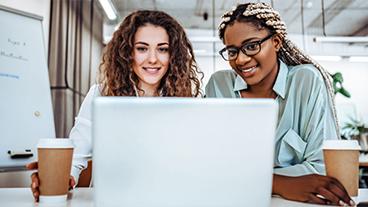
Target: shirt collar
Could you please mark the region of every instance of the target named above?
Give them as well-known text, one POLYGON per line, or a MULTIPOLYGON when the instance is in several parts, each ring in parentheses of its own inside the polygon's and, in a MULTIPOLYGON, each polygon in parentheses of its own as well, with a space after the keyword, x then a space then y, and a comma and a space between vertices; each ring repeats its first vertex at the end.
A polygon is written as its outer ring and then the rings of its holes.
POLYGON ((275 83, 273 87, 273 90, 283 99, 285 98, 286 88, 286 83, 288 74, 288 70, 289 71, 287 66, 283 61, 279 60, 279 70, 275 83))
POLYGON ((237 74, 236 75, 236 76, 234 84, 234 92, 240 91, 246 89, 247 89, 247 84, 242 77, 237 74))
MULTIPOLYGON (((283 61, 279 60, 279 70, 273 89, 280 97, 284 99, 285 98, 286 88, 286 84, 288 72, 288 68, 286 64, 283 61)), ((247 84, 242 77, 236 74, 235 82, 234 83, 234 87, 233 91, 236 92, 238 92, 242 90, 247 89, 247 84)))

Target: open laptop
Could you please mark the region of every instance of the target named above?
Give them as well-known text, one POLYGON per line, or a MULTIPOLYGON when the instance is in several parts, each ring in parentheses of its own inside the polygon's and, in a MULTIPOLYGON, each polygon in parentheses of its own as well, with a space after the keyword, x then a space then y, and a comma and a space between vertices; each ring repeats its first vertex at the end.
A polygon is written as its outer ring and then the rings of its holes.
POLYGON ((94 202, 96 206, 153 207, 200 207, 204 206, 208 207, 269 206, 271 198, 273 164, 274 140, 277 116, 277 105, 273 100, 259 99, 207 99, 185 98, 138 98, 116 97, 99 97, 94 101, 93 110, 93 160, 94 202))

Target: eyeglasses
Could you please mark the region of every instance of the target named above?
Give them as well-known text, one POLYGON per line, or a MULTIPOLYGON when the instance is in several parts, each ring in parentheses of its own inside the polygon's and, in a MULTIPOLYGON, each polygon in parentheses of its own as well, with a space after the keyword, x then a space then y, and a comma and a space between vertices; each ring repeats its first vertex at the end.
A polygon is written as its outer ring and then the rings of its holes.
POLYGON ((226 47, 219 51, 219 53, 222 57, 223 59, 227 61, 231 61, 237 59, 239 52, 240 51, 241 51, 248 56, 253 56, 257 54, 261 51, 261 44, 272 37, 275 34, 271 34, 266 37, 258 41, 249 42, 244 44, 240 47, 226 47))

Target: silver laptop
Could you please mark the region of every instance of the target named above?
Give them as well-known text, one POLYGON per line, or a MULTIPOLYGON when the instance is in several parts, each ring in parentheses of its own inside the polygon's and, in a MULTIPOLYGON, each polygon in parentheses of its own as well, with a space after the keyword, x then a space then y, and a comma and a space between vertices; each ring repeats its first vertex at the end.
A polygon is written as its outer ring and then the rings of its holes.
POLYGON ((269 206, 271 198, 273 163, 274 142, 277 114, 277 105, 273 100, 259 99, 207 99, 185 98, 135 98, 113 97, 99 97, 94 101, 93 110, 93 148, 94 202, 96 206, 153 207, 205 207, 269 206))

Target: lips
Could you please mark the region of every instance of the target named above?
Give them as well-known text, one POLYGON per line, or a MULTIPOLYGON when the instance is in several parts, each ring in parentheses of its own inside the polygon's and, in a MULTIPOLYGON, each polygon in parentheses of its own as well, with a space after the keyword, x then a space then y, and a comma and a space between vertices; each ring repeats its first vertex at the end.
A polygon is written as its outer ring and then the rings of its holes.
POLYGON ((248 77, 253 75, 258 67, 258 65, 253 66, 240 68, 239 69, 243 75, 243 76, 248 77))
POLYGON ((150 74, 154 74, 158 73, 158 71, 162 68, 160 67, 142 67, 146 72, 150 74))

